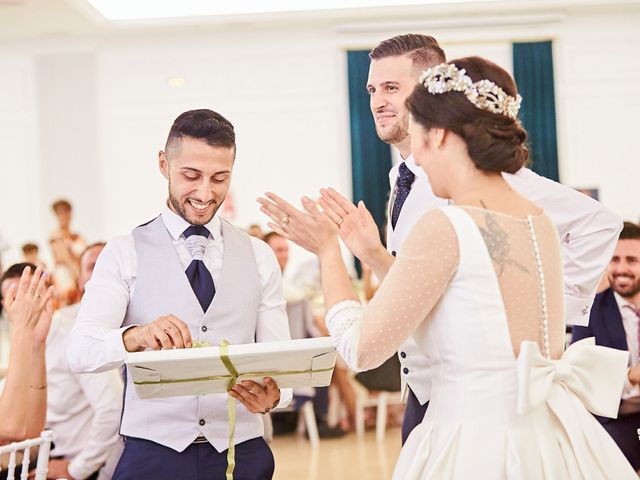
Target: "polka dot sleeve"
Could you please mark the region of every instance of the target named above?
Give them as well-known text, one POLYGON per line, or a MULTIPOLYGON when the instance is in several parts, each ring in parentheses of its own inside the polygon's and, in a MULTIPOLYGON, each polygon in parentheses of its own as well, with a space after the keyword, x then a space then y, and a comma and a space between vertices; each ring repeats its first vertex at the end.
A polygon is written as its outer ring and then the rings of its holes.
POLYGON ((327 313, 327 325, 332 336, 337 340, 338 350, 349 366, 356 370, 365 370, 377 367, 396 352, 399 347, 427 317, 442 295, 456 270, 459 261, 457 237, 452 225, 443 212, 436 210, 426 214, 415 226, 373 299, 364 309, 352 301, 340 302, 327 313))

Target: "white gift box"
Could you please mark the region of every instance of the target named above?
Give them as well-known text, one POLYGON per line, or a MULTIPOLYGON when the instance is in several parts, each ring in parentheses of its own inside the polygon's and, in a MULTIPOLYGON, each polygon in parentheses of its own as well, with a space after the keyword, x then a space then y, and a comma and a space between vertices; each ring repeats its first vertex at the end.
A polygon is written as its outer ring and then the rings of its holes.
POLYGON ((334 340, 329 337, 236 345, 229 345, 226 357, 231 367, 224 366, 225 355, 221 347, 209 347, 139 352, 127 354, 126 363, 137 393, 140 398, 146 398, 225 393, 233 383, 249 380, 262 384, 264 377, 272 377, 280 388, 313 386, 318 387, 329 385, 337 355, 334 340))

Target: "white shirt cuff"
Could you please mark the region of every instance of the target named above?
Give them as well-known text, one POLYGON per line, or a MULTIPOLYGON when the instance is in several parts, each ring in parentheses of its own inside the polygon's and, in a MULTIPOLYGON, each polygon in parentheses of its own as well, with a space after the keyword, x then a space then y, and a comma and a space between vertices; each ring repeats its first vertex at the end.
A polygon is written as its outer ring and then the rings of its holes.
POLYGON ((569 295, 564 295, 565 307, 565 316, 566 324, 578 326, 588 326, 591 307, 594 301, 595 295, 583 298, 569 295))
POLYGON ((131 325, 110 331, 105 335, 105 346, 107 358, 110 360, 117 360, 123 363, 126 361, 127 352, 124 343, 123 334, 126 330, 139 325, 131 325))
POLYGON ((283 388, 280 392, 280 398, 279 402, 274 409, 282 408, 286 408, 289 404, 291 401, 293 397, 293 393, 291 388, 283 388))

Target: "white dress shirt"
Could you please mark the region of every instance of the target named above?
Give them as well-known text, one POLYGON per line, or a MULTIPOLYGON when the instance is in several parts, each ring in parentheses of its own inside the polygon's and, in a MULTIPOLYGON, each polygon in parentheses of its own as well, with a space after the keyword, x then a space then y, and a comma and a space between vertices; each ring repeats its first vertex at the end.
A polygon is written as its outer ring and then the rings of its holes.
MULTIPOLYGON (((135 289, 137 266, 137 258, 133 236, 129 234, 110 240, 99 256, 91 279, 86 286, 86 290, 67 351, 69 362, 74 370, 84 372, 99 372, 123 366, 127 354, 121 335, 128 327, 121 327, 130 298, 135 289)), ((280 270, 274 253, 266 243, 251 236, 251 242, 256 260, 262 289, 262 298, 258 312, 256 335, 256 342, 281 340, 289 338, 288 326, 283 297, 280 270)), ((224 248, 220 219, 217 213, 206 226, 211 234, 207 240, 203 261, 211 273, 215 284, 221 273, 224 248)), ((170 234, 181 264, 185 270, 192 261, 183 232, 189 225, 184 219, 166 207, 162 213, 162 219, 170 234)), ((280 405, 287 405, 291 398, 291 389, 282 389, 280 405)))
POLYGON ((70 372, 66 357, 67 342, 80 305, 76 304, 59 309, 55 314, 47 340, 46 351, 46 359, 48 390, 46 428, 53 431, 55 448, 51 452, 52 457, 62 456, 69 460, 69 473, 75 479, 84 479, 94 473, 105 463, 111 452, 118 449, 120 420, 122 408, 123 382, 119 371, 115 370, 94 374, 75 374, 70 372))

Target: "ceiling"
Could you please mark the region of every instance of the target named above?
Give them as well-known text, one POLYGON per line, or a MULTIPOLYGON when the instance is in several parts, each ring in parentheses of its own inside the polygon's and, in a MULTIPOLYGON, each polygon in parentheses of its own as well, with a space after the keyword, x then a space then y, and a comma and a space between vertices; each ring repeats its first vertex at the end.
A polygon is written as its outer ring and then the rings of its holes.
POLYGON ((461 15, 471 16, 480 14, 496 16, 500 15, 554 13, 567 13, 573 11, 604 11, 611 12, 617 9, 623 11, 635 10, 640 11, 640 0, 500 0, 477 3, 357 9, 333 11, 237 15, 233 16, 203 17, 127 22, 113 22, 105 20, 84 0, 0 0, 0 43, 28 40, 110 35, 153 29, 188 29, 224 24, 246 25, 270 23, 323 23, 332 25, 387 21, 410 21, 420 17, 438 21, 446 21, 461 15))

